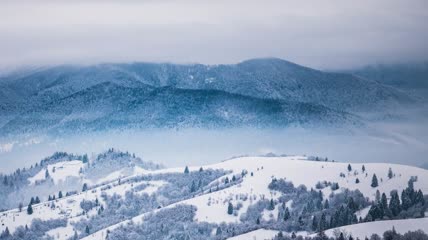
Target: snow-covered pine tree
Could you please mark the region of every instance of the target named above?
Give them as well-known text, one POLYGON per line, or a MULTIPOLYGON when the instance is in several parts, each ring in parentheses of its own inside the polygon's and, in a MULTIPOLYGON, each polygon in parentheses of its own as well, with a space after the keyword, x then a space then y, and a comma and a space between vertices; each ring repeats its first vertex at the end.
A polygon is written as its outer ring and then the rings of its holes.
POLYGON ((401 206, 399 197, 397 191, 392 191, 391 193, 391 197, 389 205, 389 208, 393 216, 398 216, 398 215, 401 211, 401 206))
POLYGON ((33 211, 32 204, 30 203, 27 208, 27 214, 29 215, 33 214, 33 211))
POLYGON ((391 168, 389 168, 388 173, 388 178, 391 179, 393 178, 393 173, 391 168))
POLYGON ((376 174, 373 174, 371 185, 371 187, 376 188, 374 187, 378 187, 378 180, 376 174))
POLYGON ((233 206, 231 202, 229 202, 227 212, 230 216, 231 215, 233 214, 233 206))

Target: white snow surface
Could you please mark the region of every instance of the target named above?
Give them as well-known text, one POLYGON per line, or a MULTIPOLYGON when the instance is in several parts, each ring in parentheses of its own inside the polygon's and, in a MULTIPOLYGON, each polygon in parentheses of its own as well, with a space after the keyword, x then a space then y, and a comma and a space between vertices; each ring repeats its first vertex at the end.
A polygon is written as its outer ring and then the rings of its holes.
POLYGON ((275 230, 258 229, 258 230, 253 231, 240 235, 230 238, 227 239, 229 240, 270 240, 279 232, 275 230))
POLYGON ((73 160, 71 161, 64 161, 53 164, 49 164, 46 168, 44 168, 38 172, 35 176, 29 178, 30 184, 35 185, 38 181, 42 181, 46 180, 46 170, 47 168, 50 178, 52 179, 55 184, 57 184, 62 181, 62 182, 66 181, 67 178, 72 177, 80 177, 79 170, 84 167, 84 163, 82 161, 78 160, 73 160))
POLYGON ((386 231, 390 230, 394 227, 397 232, 403 234, 409 231, 414 231, 421 230, 428 234, 428 218, 420 218, 418 219, 390 220, 386 221, 381 221, 369 222, 351 225, 341 227, 333 229, 330 229, 325 232, 327 236, 334 236, 334 232, 343 231, 353 236, 354 239, 358 238, 363 239, 367 236, 369 239, 372 234, 378 234, 380 237, 386 231))

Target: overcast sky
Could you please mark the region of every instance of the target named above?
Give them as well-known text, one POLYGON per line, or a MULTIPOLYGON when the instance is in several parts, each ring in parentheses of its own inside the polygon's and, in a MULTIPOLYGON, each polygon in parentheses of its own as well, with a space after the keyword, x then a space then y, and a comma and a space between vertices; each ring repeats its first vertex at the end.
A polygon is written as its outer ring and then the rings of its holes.
POLYGON ((401 1, 389 0, 360 0, 356 1, 336 0, 331 1, 245 0, 217 0, 213 1, 197 0, 180 1, 176 0, 155 0, 103 1, 99 0, 55 1, 34 1, 2 0, 0 4, 0 68, 5 68, 26 65, 47 65, 69 63, 84 63, 145 61, 190 63, 195 62, 212 64, 223 63, 234 63, 248 58, 265 57, 278 57, 316 68, 327 69, 349 68, 368 64, 427 60, 428 54, 428 0, 405 0, 401 1))

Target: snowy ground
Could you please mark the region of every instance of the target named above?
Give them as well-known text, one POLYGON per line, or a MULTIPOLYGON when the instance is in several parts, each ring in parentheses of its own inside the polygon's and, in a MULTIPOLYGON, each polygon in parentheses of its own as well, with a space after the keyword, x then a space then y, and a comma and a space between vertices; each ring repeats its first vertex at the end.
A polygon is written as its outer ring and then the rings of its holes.
POLYGON ((410 231, 422 230, 427 233, 428 231, 428 218, 421 218, 419 219, 392 220, 388 221, 380 221, 363 223, 346 226, 341 227, 334 229, 327 230, 325 233, 329 236, 334 236, 334 232, 344 231, 354 237, 355 240, 357 238, 364 239, 366 236, 369 237, 373 234, 377 234, 381 236, 385 231, 390 230, 394 227, 397 232, 403 234, 410 231))
POLYGON ((254 231, 240 235, 227 239, 229 240, 270 240, 279 232, 274 230, 259 229, 254 231))
MULTIPOLYGON (((394 227, 397 232, 403 234, 409 231, 421 230, 428 233, 428 218, 421 218, 419 219, 391 220, 389 221, 380 221, 364 223, 357 224, 345 226, 328 230, 325 232, 327 236, 332 237, 341 232, 345 233, 348 235, 352 235, 354 238, 365 239, 366 236, 369 237, 373 234, 377 234, 381 236, 385 231, 390 230, 394 227)), ((259 229, 251 232, 247 233, 228 239, 229 240, 264 240, 271 239, 279 232, 274 230, 259 229)), ((308 234, 300 232, 296 234, 298 235, 306 236, 308 234)), ((310 236, 314 236, 317 234, 313 234, 310 236)))
POLYGON ((72 161, 66 161, 48 165, 48 166, 37 173, 34 177, 30 178, 29 179, 31 185, 33 185, 37 183, 35 182, 47 180, 46 179, 46 170, 48 170, 49 176, 53 181, 55 184, 59 184, 59 182, 64 182, 67 178, 71 177, 75 177, 79 178, 81 176, 80 175, 79 171, 84 167, 84 163, 82 161, 78 160, 74 160, 72 161))

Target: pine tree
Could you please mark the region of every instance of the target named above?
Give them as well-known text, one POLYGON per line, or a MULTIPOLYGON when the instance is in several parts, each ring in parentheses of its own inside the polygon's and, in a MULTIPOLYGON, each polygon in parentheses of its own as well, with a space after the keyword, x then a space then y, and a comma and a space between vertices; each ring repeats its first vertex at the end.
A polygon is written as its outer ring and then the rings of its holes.
POLYGON ((284 221, 287 221, 290 217, 290 213, 288 207, 286 207, 284 213, 284 219, 283 217, 284 221))
POLYGON ((340 232, 339 238, 336 240, 345 240, 343 233, 344 232, 340 232))
POLYGON ((236 181, 236 178, 234 174, 232 177, 232 180, 233 182, 236 181))
POLYGON ((90 232, 90 231, 89 227, 90 226, 86 225, 85 232, 88 236, 90 232))
POLYGON ((389 205, 389 208, 393 216, 397 216, 400 212, 401 211, 400 200, 397 191, 392 191, 391 193, 391 197, 389 205))
POLYGON ((190 192, 195 192, 196 190, 195 182, 193 181, 192 180, 191 189, 190 187, 190 192))
POLYGON ((412 201, 407 190, 408 189, 404 190, 403 190, 401 194, 402 208, 404 210, 405 210, 409 209, 412 205, 412 201))
POLYGON ((381 204, 384 209, 387 208, 388 208, 387 198, 385 193, 382 193, 381 200, 381 204))
POLYGON ((354 197, 350 197, 348 200, 347 205, 348 208, 355 212, 356 211, 358 210, 358 204, 356 204, 353 198, 354 197))
POLYGON ((22 212, 23 204, 21 201, 18 205, 19 212, 22 212))
POLYGON ((312 229, 313 231, 317 231, 318 229, 318 225, 319 223, 317 218, 316 215, 314 215, 312 221, 312 229))
POLYGON ((38 196, 37 195, 34 201, 35 204, 37 204, 41 202, 38 196))
POLYGON ((199 172, 203 172, 203 168, 201 167, 200 166, 199 172))
POLYGON ((366 170, 364 165, 362 165, 362 171, 364 174, 365 170, 366 170))
POLYGON ((82 189, 83 192, 87 191, 88 188, 87 183, 84 183, 82 189))
POLYGON ((34 197, 31 197, 30 202, 31 205, 35 203, 35 201, 34 197))
POLYGON ((184 172, 185 174, 189 174, 189 170, 188 166, 186 166, 184 172))
POLYGON ((0 236, 0 239, 8 239, 11 235, 10 236, 10 232, 7 226, 6 228, 2 233, 0 236))
POLYGON ((381 198, 381 195, 379 189, 376 190, 375 201, 376 203, 380 202, 381 198))
POLYGON ((389 168, 388 173, 388 178, 391 179, 393 178, 393 173, 391 168, 389 168))
POLYGON ((45 179, 48 179, 50 177, 48 169, 46 169, 45 174, 45 179))
POLYGON ((275 205, 273 199, 271 199, 270 202, 269 206, 269 210, 274 210, 275 209, 275 205))
POLYGON ((327 229, 328 227, 325 213, 322 213, 319 224, 319 231, 323 231, 327 229))
POLYGON ((62 198, 63 196, 62 191, 59 191, 58 198, 62 198))
POLYGON ((229 202, 228 207, 227 213, 230 215, 234 214, 233 213, 233 206, 231 202, 229 202))
POLYGON ((376 174, 373 174, 372 180, 371 187, 376 188, 374 187, 378 187, 378 180, 376 174))
POLYGON ((229 179, 230 178, 226 177, 224 183, 227 184, 229 183, 229 179))
POLYGON ((350 164, 349 163, 347 168, 350 173, 352 170, 352 168, 350 164))
POLYGON ((217 227, 216 234, 216 236, 221 236, 222 235, 222 231, 220 227, 217 227))
POLYGON ((324 209, 329 209, 329 202, 327 198, 324 203, 324 209))
POLYGON ((73 240, 78 240, 78 236, 77 231, 74 231, 74 233, 73 240))
POLYGON ((417 193, 416 194, 414 202, 414 204, 421 204, 419 205, 424 206, 426 202, 425 201, 424 196, 421 190, 419 189, 417 193))
POLYGON ((29 215, 33 214, 33 211, 32 204, 29 204, 27 208, 27 214, 29 215))
POLYGON ((358 184, 360 183, 360 180, 357 178, 356 177, 355 183, 358 184))
POLYGON ((256 220, 256 224, 259 225, 260 223, 260 219, 258 217, 256 220))
POLYGON ((7 176, 4 176, 3 180, 3 184, 7 186, 8 184, 8 180, 7 176))

